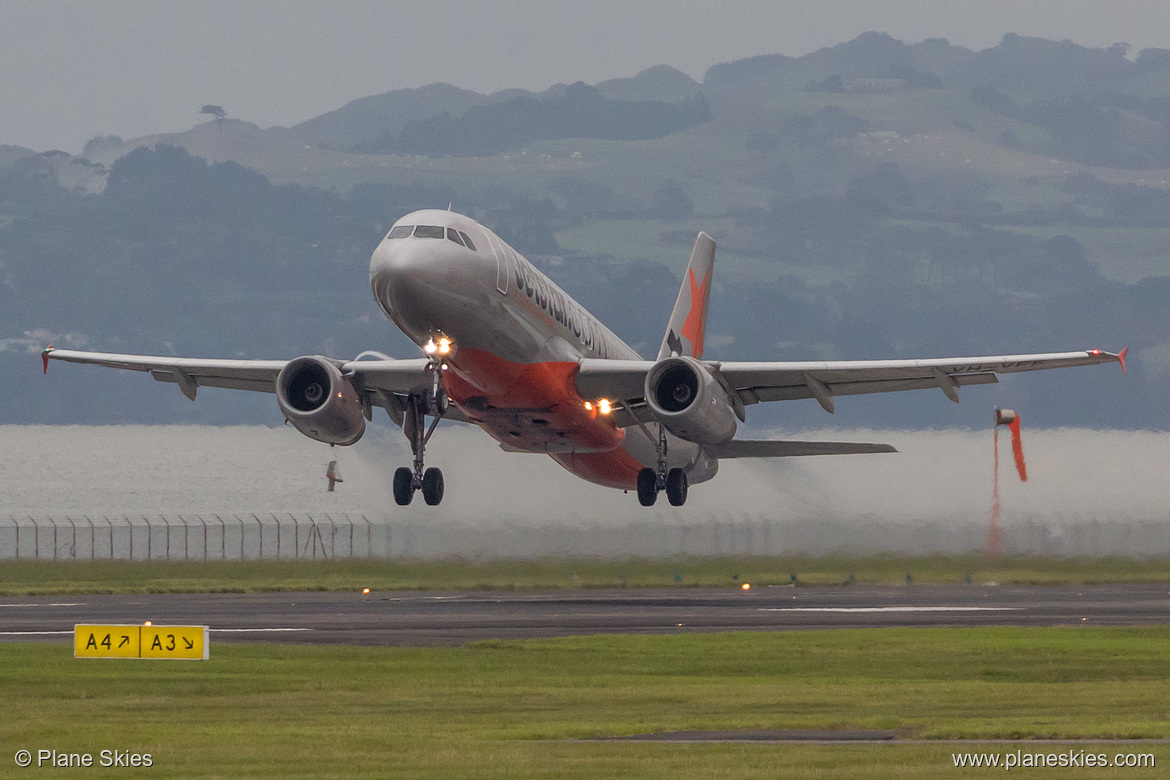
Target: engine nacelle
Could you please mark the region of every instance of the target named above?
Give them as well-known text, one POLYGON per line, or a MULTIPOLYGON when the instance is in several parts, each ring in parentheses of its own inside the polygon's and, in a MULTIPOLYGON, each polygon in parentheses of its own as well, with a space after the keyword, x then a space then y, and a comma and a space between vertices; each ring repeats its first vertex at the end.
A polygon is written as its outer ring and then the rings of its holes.
POLYGON ((276 395, 279 406, 286 418, 298 431, 312 439, 326 443, 345 446, 355 444, 364 433, 365 423, 360 395, 349 380, 344 377, 334 363, 320 356, 307 356, 293 359, 281 370, 276 383, 276 395))
POLYGON ((716 378, 698 361, 689 357, 674 356, 660 361, 647 373, 644 390, 648 406, 657 420, 671 433, 688 441, 703 444, 716 444, 732 440, 736 431, 736 418, 727 398, 726 391, 716 378))

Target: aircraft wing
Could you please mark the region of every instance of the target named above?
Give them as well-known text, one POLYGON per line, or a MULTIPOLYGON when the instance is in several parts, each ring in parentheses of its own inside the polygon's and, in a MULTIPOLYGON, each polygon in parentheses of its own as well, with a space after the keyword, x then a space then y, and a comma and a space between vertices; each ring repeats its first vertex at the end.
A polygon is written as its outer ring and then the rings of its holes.
POLYGON ((196 359, 89 352, 48 347, 42 354, 46 374, 49 360, 59 360, 149 373, 158 381, 177 383, 186 395, 193 399, 198 386, 221 387, 274 393, 277 376, 287 361, 273 360, 196 359))
MULTIPOLYGON (((194 401, 198 387, 215 387, 274 393, 277 377, 288 361, 271 360, 201 359, 102 353, 49 348, 42 353, 46 373, 50 360, 96 365, 148 373, 157 381, 176 383, 187 397, 194 401)), ((431 379, 425 368, 428 362, 426 358, 400 360, 371 360, 333 361, 372 405, 384 406, 397 423, 402 410, 395 407, 393 396, 425 391, 431 387, 431 379)), ((444 418, 464 421, 462 414, 452 405, 444 418)))
MULTIPOLYGON (((1126 349, 1117 354, 1099 350, 1077 352, 912 360, 773 362, 702 362, 728 390, 732 407, 770 401, 815 398, 827 412, 834 412, 834 397, 839 396, 936 388, 957 404, 960 386, 998 382, 996 374, 1118 362, 1125 368, 1126 349)), ((581 359, 575 384, 583 398, 607 398, 616 404, 615 418, 620 426, 650 421, 644 398, 644 379, 655 362, 581 359)))

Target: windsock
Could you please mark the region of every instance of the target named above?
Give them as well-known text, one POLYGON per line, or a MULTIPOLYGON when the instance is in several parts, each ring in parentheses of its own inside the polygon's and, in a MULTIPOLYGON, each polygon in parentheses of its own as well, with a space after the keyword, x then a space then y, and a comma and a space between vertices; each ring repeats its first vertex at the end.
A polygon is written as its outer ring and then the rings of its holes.
POLYGON ((1013 454, 1016 467, 1021 481, 1026 482, 1027 478, 1026 465, 1023 452, 1021 433, 1021 421, 1019 415, 1012 410, 995 408, 995 426, 1008 426, 1011 432, 1013 454))

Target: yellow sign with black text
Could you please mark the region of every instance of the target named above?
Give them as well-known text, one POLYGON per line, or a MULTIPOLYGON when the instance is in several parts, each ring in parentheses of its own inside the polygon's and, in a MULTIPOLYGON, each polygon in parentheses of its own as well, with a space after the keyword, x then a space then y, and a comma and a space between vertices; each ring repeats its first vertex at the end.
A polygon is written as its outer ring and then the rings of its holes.
POLYGON ((75 658, 140 658, 140 625, 75 625, 75 658))
POLYGON ((208 639, 208 628, 204 626, 143 626, 141 630, 141 658, 165 658, 195 660, 207 660, 209 646, 208 639))
POLYGON ((104 625, 87 625, 77 624, 75 628, 75 658, 135 658, 197 660, 207 660, 209 656, 208 626, 104 625))

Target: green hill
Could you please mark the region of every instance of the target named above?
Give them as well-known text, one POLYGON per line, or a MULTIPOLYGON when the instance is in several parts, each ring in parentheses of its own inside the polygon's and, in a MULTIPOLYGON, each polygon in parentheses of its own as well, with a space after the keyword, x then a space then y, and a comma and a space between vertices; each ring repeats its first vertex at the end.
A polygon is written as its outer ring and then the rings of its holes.
MULTIPOLYGON (((367 320, 378 316, 365 291, 365 265, 380 232, 407 210, 448 205, 484 221, 635 346, 656 345, 695 232, 708 229, 719 243, 719 282, 708 327, 714 350, 727 359, 887 357, 1131 347, 1130 376, 1120 405, 1114 376, 1100 371, 1071 387, 1060 377, 1029 380, 1009 402, 1031 402, 1030 420, 1066 423, 1071 408, 1080 424, 1170 427, 1170 409, 1161 400, 1170 369, 1170 324, 1165 303, 1170 272, 1170 51, 1097 49, 1013 35, 979 53, 934 38, 909 45, 881 33, 871 34, 797 58, 769 55, 713 66, 699 83, 666 66, 595 85, 556 85, 541 93, 507 90, 487 96, 441 84, 368 97, 291 128, 264 128, 232 118, 206 122, 185 133, 94 143, 91 162, 61 154, 0 156, 0 344, 26 345, 26 332, 70 334, 100 348, 234 353, 242 332, 257 355, 323 351, 345 356, 369 347, 367 320), (270 322, 247 325, 248 300, 275 312, 270 322), (152 336, 127 344, 125 311, 152 336), (708 113, 680 122, 662 120, 699 104, 708 113)), ((862 401, 851 424, 980 424, 975 411, 862 401)), ((786 407, 784 424, 818 423, 820 411, 786 407)), ((100 405, 97 391, 68 409, 75 416, 100 405)))

